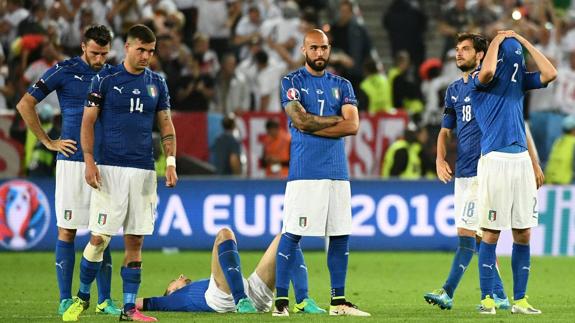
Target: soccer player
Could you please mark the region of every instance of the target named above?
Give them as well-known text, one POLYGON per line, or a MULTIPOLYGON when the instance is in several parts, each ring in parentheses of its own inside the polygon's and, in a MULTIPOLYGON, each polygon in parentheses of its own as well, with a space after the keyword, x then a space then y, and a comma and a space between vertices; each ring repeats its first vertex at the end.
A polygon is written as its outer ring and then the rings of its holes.
MULTIPOLYGON (((247 313, 266 312, 271 309, 275 284, 275 275, 276 253, 279 240, 279 235, 271 242, 252 274, 247 279, 243 278, 239 254, 234 234, 230 229, 222 229, 217 234, 213 246, 210 278, 192 281, 182 274, 174 280, 170 282, 163 296, 137 299, 136 306, 139 310, 150 311, 210 312, 224 313, 229 312, 247 313)), ((304 286, 296 286, 296 293, 301 292, 307 293, 307 269, 305 265, 302 252, 299 248, 296 257, 297 267, 293 275, 300 275, 299 281, 303 282, 304 286)), ((326 313, 321 309, 314 303, 309 303, 304 313, 326 313)))
POLYGON ((102 254, 114 234, 123 227, 125 254, 121 274, 123 282, 123 309, 119 320, 156 321, 153 317, 144 316, 135 307, 135 301, 141 279, 143 235, 152 235, 157 202, 156 177, 154 167, 152 133, 154 119, 157 119, 166 160, 166 187, 175 187, 177 180, 175 161, 176 145, 176 135, 171 119, 168 89, 164 79, 147 68, 153 55, 156 41, 154 33, 145 25, 134 25, 128 30, 125 48, 126 58, 122 63, 100 73, 93 79, 84 111, 81 132, 81 139, 86 164, 85 179, 93 189, 90 207, 90 223, 91 239, 84 250, 81 263, 80 288, 74 302, 63 316, 63 321, 75 321, 88 305, 91 284, 102 263, 102 254), (97 167, 94 159, 94 125, 98 118, 102 124, 102 139, 99 163, 97 167))
POLYGON ((282 106, 288 116, 292 139, 290 149, 291 157, 285 195, 283 233, 279 243, 276 261, 276 297, 273 316, 288 316, 288 292, 291 272, 294 268, 294 257, 297 246, 302 236, 329 236, 329 245, 327 259, 331 282, 331 297, 330 315, 345 315, 370 316, 345 299, 345 280, 347 271, 349 250, 349 236, 351 232, 351 193, 343 137, 357 134, 359 123, 356 97, 349 81, 325 71, 330 56, 330 47, 327 36, 320 30, 316 29, 305 34, 302 52, 306 59, 305 66, 283 77, 281 81, 281 96, 282 106))
POLYGON ((538 225, 537 196, 537 189, 543 182, 544 178, 533 149, 528 149, 533 143, 526 138, 523 116, 523 105, 524 95, 527 90, 544 87, 556 78, 557 72, 551 63, 526 39, 512 31, 500 31, 490 44, 480 71, 473 80, 472 100, 475 104, 474 108, 476 120, 483 134, 481 141, 481 156, 478 167, 478 202, 479 226, 484 230, 479 254, 481 299, 480 314, 496 314, 496 308, 493 298, 493 281, 495 274, 495 251, 500 231, 512 229, 513 241, 512 255, 511 259, 514 285, 512 313, 537 314, 542 313, 527 302, 526 290, 530 268, 530 228, 538 225), (524 48, 528 51, 537 65, 538 72, 526 72, 523 53, 524 48))
MULTIPOLYGON (((16 106, 27 125, 48 150, 57 151, 55 203, 58 231, 58 240, 56 246, 56 271, 60 295, 60 303, 58 311, 61 316, 72 303, 71 289, 75 260, 74 242, 77 229, 87 228, 89 221, 89 209, 91 189, 84 181, 84 159, 82 148, 79 144, 82 115, 84 108, 84 101, 89 89, 91 80, 98 71, 110 67, 104 63, 110 50, 111 35, 106 26, 97 25, 86 28, 81 45, 82 55, 58 63, 47 71, 36 83, 32 85, 16 106), (42 128, 34 106, 55 90, 58 96, 62 115, 62 128, 61 139, 51 139, 42 128)), ((105 248, 103 258, 103 263, 97 275, 98 299, 97 313, 119 315, 120 311, 111 300, 110 296, 112 263, 109 248, 105 248)))
MULTIPOLYGON (((462 77, 449 85, 444 99, 445 109, 442 127, 437 138, 437 153, 436 166, 438 178, 445 183, 451 181, 453 173, 449 165, 445 160, 448 140, 452 137, 453 128, 457 128, 457 156, 455 174, 455 215, 459 244, 454 257, 449 275, 443 287, 432 292, 425 294, 424 298, 428 303, 437 305, 442 309, 451 309, 453 304, 453 295, 479 244, 475 242, 478 229, 477 198, 477 164, 481 154, 480 146, 481 132, 474 117, 473 104, 470 94, 472 88, 471 73, 477 69, 487 50, 487 40, 481 35, 469 33, 462 33, 457 36, 456 55, 456 64, 462 72, 462 77)), ((497 308, 505 309, 510 307, 509 301, 504 291, 499 272, 495 271, 495 279, 494 298, 497 308)))

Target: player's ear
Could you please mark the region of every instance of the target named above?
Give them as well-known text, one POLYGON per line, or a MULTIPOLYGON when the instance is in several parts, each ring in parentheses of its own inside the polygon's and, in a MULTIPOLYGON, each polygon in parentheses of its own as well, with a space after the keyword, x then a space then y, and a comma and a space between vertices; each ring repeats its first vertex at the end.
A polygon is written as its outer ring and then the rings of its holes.
POLYGON ((485 52, 481 51, 477 53, 476 54, 476 58, 480 61, 482 61, 485 55, 485 52))

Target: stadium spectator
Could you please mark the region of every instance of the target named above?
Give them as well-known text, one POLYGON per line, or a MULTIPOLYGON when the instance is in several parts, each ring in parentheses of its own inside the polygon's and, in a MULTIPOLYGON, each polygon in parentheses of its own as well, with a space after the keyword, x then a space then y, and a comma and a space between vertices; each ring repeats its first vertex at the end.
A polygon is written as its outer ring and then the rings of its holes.
POLYGON ((269 57, 265 51, 261 50, 253 56, 256 63, 256 72, 254 97, 255 97, 255 111, 280 112, 281 110, 278 83, 286 71, 284 64, 273 64, 269 62, 269 57))
POLYGON ((390 42, 391 57, 396 57, 400 51, 407 51, 414 62, 416 68, 422 63, 426 56, 426 45, 424 39, 427 27, 427 17, 423 11, 413 2, 408 0, 394 0, 382 17, 382 26, 387 30, 390 42))
POLYGON ((409 180, 415 180, 423 178, 423 176, 433 171, 434 166, 424 147, 429 141, 428 130, 424 127, 417 128, 414 124, 411 124, 405 131, 403 137, 397 140, 389 146, 384 157, 383 164, 381 168, 381 174, 382 178, 387 179, 394 177, 409 180))
POLYGON ((222 126, 224 131, 216 140, 211 150, 214 158, 214 164, 216 168, 216 173, 219 175, 239 175, 242 173, 241 152, 241 146, 239 141, 234 134, 236 127, 234 114, 230 115, 226 115, 222 120, 222 126))
MULTIPOLYGON (((423 106, 421 90, 409 72, 412 67, 409 55, 406 51, 400 51, 396 57, 394 66, 388 71, 388 79, 391 87, 392 99, 392 103, 395 108, 403 108, 413 117, 420 114, 423 110, 423 106)), ((414 118, 417 122, 417 117, 414 118)))
POLYGON ((45 25, 47 25, 47 18, 46 20, 47 8, 42 4, 34 4, 30 9, 30 14, 23 20, 18 24, 17 29, 17 35, 22 36, 28 34, 45 34, 47 33, 45 25))
POLYGON ((348 55, 352 61, 352 67, 343 69, 343 76, 347 78, 352 84, 354 88, 358 88, 363 74, 363 64, 370 56, 372 46, 370 37, 366 28, 357 22, 353 9, 353 4, 346 0, 342 0, 339 5, 339 14, 338 18, 331 26, 330 30, 332 47, 335 49, 339 49, 348 55))
POLYGON ((0 41, 4 48, 8 48, 17 36, 18 29, 17 28, 20 23, 29 16, 29 11, 23 7, 25 1, 21 0, 7 0, 5 4, 5 12, 3 16, 0 20, 0 41))
MULTIPOLYGON (((36 139, 32 131, 28 129, 27 138, 27 145, 28 143, 28 138, 33 139, 34 145, 31 150, 29 159, 27 162, 27 172, 28 176, 37 177, 46 177, 53 176, 56 165, 56 152, 50 150, 41 142, 36 139)), ((48 104, 42 104, 37 107, 38 112, 38 116, 42 127, 50 138, 60 138, 60 130, 53 124, 54 116, 54 109, 48 104)))
POLYGON ((231 53, 223 55, 222 66, 215 80, 215 89, 214 101, 212 111, 227 115, 230 113, 239 113, 251 110, 250 109, 251 93, 247 78, 239 69, 236 69, 237 63, 235 55, 231 53))
POLYGON ((245 59, 249 54, 249 44, 259 43, 262 41, 260 32, 260 28, 263 21, 260 11, 257 5, 254 5, 249 8, 247 15, 241 17, 236 27, 233 42, 234 46, 239 47, 239 56, 241 60, 245 59))
POLYGON ((176 111, 202 111, 204 112, 209 110, 210 102, 214 94, 214 80, 210 75, 201 73, 200 64, 196 58, 192 55, 188 55, 184 58, 185 64, 182 73, 178 79, 178 84, 176 87, 176 95, 173 100, 176 111))
POLYGON ((281 127, 277 120, 273 119, 269 119, 266 123, 265 127, 266 129, 266 134, 263 139, 263 148, 262 165, 266 170, 266 177, 271 178, 287 178, 289 169, 290 151, 290 135, 281 127))
POLYGON ((295 52, 301 55, 300 48, 295 47, 298 43, 297 38, 300 35, 294 31, 298 30, 300 22, 299 15, 300 14, 298 5, 293 0, 289 0, 282 3, 281 8, 282 10, 282 14, 276 17, 265 20, 260 29, 262 37, 264 41, 264 49, 269 56, 270 62, 281 62, 282 58, 280 52, 284 50, 289 57, 294 57, 295 52))
POLYGON ((482 34, 486 32, 487 27, 496 22, 499 18, 497 13, 493 7, 492 0, 477 0, 477 2, 471 7, 470 12, 472 19, 472 24, 474 28, 479 28, 482 34))
POLYGON ((574 182, 575 178, 575 115, 571 115, 563 118, 562 125, 563 135, 554 142, 545 171, 546 183, 551 184, 561 184, 566 185, 574 182))
POLYGON ((389 113, 393 108, 391 97, 391 87, 386 76, 378 70, 376 62, 370 59, 364 63, 364 70, 365 78, 360 84, 360 90, 358 94, 359 108, 360 111, 368 111, 371 115, 380 112, 385 112, 389 113))
POLYGON ((444 58, 449 50, 455 47, 455 38, 458 33, 464 31, 469 30, 473 23, 473 18, 471 11, 467 10, 467 0, 455 0, 454 5, 450 7, 444 12, 440 21, 439 22, 439 32, 444 38, 444 45, 442 55, 444 58))
MULTIPOLYGON (((210 41, 210 46, 218 55, 220 57, 229 50, 229 43, 231 38, 233 24, 230 19, 230 7, 234 7, 234 5, 228 6, 226 0, 200 0, 194 2, 197 9, 197 32, 207 36, 210 41)), ((236 17, 238 13, 232 8, 232 16, 236 17)))
POLYGON ((8 78, 10 73, 10 68, 6 61, 4 53, 2 46, 0 46, 0 115, 2 115, 9 111, 9 107, 7 103, 10 98, 14 95, 15 88, 8 78))
POLYGON ((192 49, 195 60, 198 62, 199 66, 200 74, 206 76, 215 77, 218 72, 220 67, 218 56, 215 51, 210 49, 210 41, 208 36, 197 32, 193 39, 193 47, 192 49))

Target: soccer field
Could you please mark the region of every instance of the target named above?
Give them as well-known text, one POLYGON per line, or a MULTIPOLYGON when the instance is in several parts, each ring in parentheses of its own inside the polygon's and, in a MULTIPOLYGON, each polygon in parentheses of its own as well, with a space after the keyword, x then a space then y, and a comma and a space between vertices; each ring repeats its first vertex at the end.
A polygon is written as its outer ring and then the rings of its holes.
MULTIPOLYGON (((531 303, 544 312, 541 316, 516 316, 507 311, 499 311, 496 316, 481 316, 474 311, 480 297, 478 284, 477 263, 474 258, 455 295, 453 311, 443 311, 426 303, 422 297, 425 292, 441 287, 448 272, 452 257, 452 253, 427 253, 353 252, 350 257, 346 294, 350 300, 372 314, 372 318, 362 318, 292 315, 288 318, 273 318, 270 313, 245 315, 231 314, 154 313, 159 320, 164 322, 229 321, 243 322, 296 321, 312 320, 316 322, 341 321, 397 321, 442 322, 478 321, 517 322, 529 321, 552 322, 575 322, 575 298, 572 293, 575 285, 575 258, 557 257, 537 257, 532 259, 532 274, 528 288, 531 303)), ((0 289, 0 322, 56 322, 62 320, 56 314, 58 295, 55 276, 53 253, 0 253, 0 275, 2 282, 0 289)), ((193 279, 209 277, 210 252, 184 252, 173 254, 163 254, 159 252, 144 252, 143 280, 139 296, 153 296, 162 294, 167 283, 182 272, 193 279)), ((306 257, 310 278, 310 294, 322 307, 327 307, 329 302, 329 277, 324 253, 307 251, 306 257)), ((119 271, 122 253, 116 251, 113 255, 114 267, 112 297, 120 302, 122 298, 119 271)), ((262 252, 241 252, 243 275, 249 274, 254 268, 262 252)), ((89 322, 114 322, 118 318, 96 315, 93 303, 89 310, 82 315, 80 321, 89 322)), ((507 293, 512 294, 510 258, 500 258, 503 277, 507 293)), ((75 273, 73 292, 77 291, 79 270, 77 266, 75 273)), ((92 290, 94 299, 97 292, 95 283, 92 290)), ((81 256, 77 254, 77 264, 81 256)))

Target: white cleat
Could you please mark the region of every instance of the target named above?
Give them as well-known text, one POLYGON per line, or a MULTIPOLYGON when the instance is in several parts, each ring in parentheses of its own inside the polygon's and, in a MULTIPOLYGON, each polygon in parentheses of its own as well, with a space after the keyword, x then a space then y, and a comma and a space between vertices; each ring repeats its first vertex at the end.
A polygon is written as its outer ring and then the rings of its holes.
POLYGON ((342 315, 345 316, 357 316, 368 317, 372 315, 368 313, 360 310, 359 310, 357 306, 349 302, 346 302, 340 305, 330 306, 329 315, 336 316, 342 315))
POLYGON ((272 312, 272 316, 277 317, 287 317, 289 316, 289 312, 288 307, 289 309, 289 303, 287 302, 281 302, 280 304, 276 304, 278 303, 277 300, 275 305, 274 303, 274 307, 272 312))

